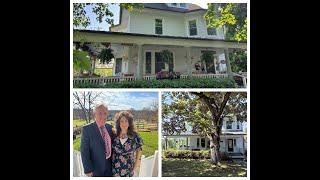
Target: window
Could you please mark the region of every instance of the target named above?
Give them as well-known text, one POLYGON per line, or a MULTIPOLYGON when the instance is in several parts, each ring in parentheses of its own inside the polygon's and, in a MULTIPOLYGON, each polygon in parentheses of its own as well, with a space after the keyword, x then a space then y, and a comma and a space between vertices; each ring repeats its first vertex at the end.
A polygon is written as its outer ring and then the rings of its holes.
POLYGON ((237 129, 240 129, 240 122, 238 120, 237 125, 237 129))
POLYGON ((115 74, 121 73, 122 71, 122 58, 116 58, 116 65, 115 70, 115 74))
POLYGON ((186 8, 186 3, 180 3, 180 7, 186 8))
POLYGON ((151 74, 151 52, 146 52, 146 69, 145 70, 146 74, 151 74))
POLYGON ((234 146, 236 146, 236 139, 234 139, 234 146))
POLYGON ((171 3, 171 6, 177 6, 177 3, 171 3))
POLYGON ((197 31, 196 20, 191 20, 193 21, 189 21, 189 32, 190 36, 192 36, 197 35, 197 31))
POLYGON ((163 34, 162 21, 162 19, 155 19, 155 34, 163 34))
POLYGON ((232 129, 232 121, 227 121, 227 129, 232 129))
POLYGON ((204 148, 205 148, 205 138, 201 138, 201 147, 204 148))
MULTIPOLYGON (((217 29, 212 27, 212 28, 207 27, 207 34, 210 35, 217 35, 216 30, 217 29)), ((207 20, 206 22, 207 26, 209 23, 207 20)))
POLYGON ((200 141, 199 137, 198 139, 197 137, 197 147, 199 147, 200 141))

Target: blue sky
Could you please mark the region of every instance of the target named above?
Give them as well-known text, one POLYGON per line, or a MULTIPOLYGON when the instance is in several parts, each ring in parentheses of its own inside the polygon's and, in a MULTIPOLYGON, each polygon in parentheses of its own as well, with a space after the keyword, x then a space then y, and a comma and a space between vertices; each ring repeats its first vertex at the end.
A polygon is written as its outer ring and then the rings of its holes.
MULTIPOLYGON (((92 11, 92 6, 87 6, 85 9, 88 16, 89 16, 91 23, 86 29, 94 30, 98 30, 109 31, 109 29, 110 25, 104 21, 101 23, 97 22, 96 20, 96 16, 92 11)), ((118 24, 119 22, 119 15, 120 11, 119 4, 109 4, 109 10, 115 15, 111 18, 114 19, 114 24, 118 24)), ((207 2, 203 2, 205 3, 193 3, 196 4, 203 8, 207 8, 207 2)))
POLYGON ((128 110, 132 108, 136 110, 143 110, 141 109, 146 108, 150 109, 152 105, 155 101, 158 105, 158 92, 103 92, 103 94, 97 99, 95 103, 99 103, 101 102, 105 103, 108 107, 109 110, 128 110))

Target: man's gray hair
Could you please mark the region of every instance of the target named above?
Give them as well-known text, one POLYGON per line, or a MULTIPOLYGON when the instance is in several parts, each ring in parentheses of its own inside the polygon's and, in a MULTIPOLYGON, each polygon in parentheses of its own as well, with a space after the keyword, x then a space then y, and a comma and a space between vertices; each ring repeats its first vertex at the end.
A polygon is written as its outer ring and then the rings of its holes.
POLYGON ((98 102, 100 103, 96 103, 94 106, 93 113, 94 113, 97 111, 95 110, 101 107, 107 108, 105 109, 108 110, 108 108, 106 104, 102 102, 98 102))

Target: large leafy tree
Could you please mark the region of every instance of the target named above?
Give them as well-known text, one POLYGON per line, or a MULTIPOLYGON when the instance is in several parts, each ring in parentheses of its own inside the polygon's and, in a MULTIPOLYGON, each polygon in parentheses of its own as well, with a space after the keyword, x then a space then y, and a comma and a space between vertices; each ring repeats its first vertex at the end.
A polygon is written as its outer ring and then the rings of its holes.
POLYGON ((231 67, 233 72, 247 72, 247 52, 242 50, 234 50, 234 51, 230 53, 230 61, 231 67))
POLYGON ((246 93, 226 92, 192 92, 188 93, 184 92, 165 92, 162 97, 163 110, 162 114, 163 124, 163 134, 169 134, 167 135, 178 134, 187 131, 187 124, 192 125, 192 132, 208 137, 210 140, 211 159, 214 164, 219 164, 220 160, 219 154, 220 144, 219 145, 223 119, 227 117, 237 116, 239 121, 243 121, 246 120, 246 111, 247 107, 246 98, 246 93))
POLYGON ((224 28, 224 31, 226 39, 241 41, 247 40, 247 4, 245 3, 208 3, 208 9, 204 17, 208 22, 208 27, 223 28, 224 28))
MULTIPOLYGON (((114 22, 112 18, 114 16, 112 12, 109 10, 109 6, 116 3, 73 3, 73 23, 74 27, 81 27, 81 26, 85 28, 89 26, 91 23, 86 11, 85 10, 86 7, 90 7, 92 8, 92 12, 96 14, 96 20, 100 23, 104 22, 105 20, 108 24, 113 25, 114 22)), ((141 3, 121 3, 120 6, 121 7, 131 11, 135 9, 141 10, 143 8, 143 4, 141 3)))

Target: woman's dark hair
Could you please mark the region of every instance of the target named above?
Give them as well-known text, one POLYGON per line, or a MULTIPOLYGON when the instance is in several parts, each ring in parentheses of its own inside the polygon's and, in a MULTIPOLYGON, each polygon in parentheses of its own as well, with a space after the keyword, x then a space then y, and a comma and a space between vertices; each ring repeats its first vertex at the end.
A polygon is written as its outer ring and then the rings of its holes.
POLYGON ((124 117, 128 120, 129 125, 128 129, 128 133, 127 131, 129 137, 132 138, 137 134, 135 130, 134 124, 133 121, 133 116, 130 112, 126 111, 122 111, 116 114, 114 120, 115 118, 116 130, 116 135, 119 136, 121 132, 120 124, 120 120, 123 116, 124 117))

